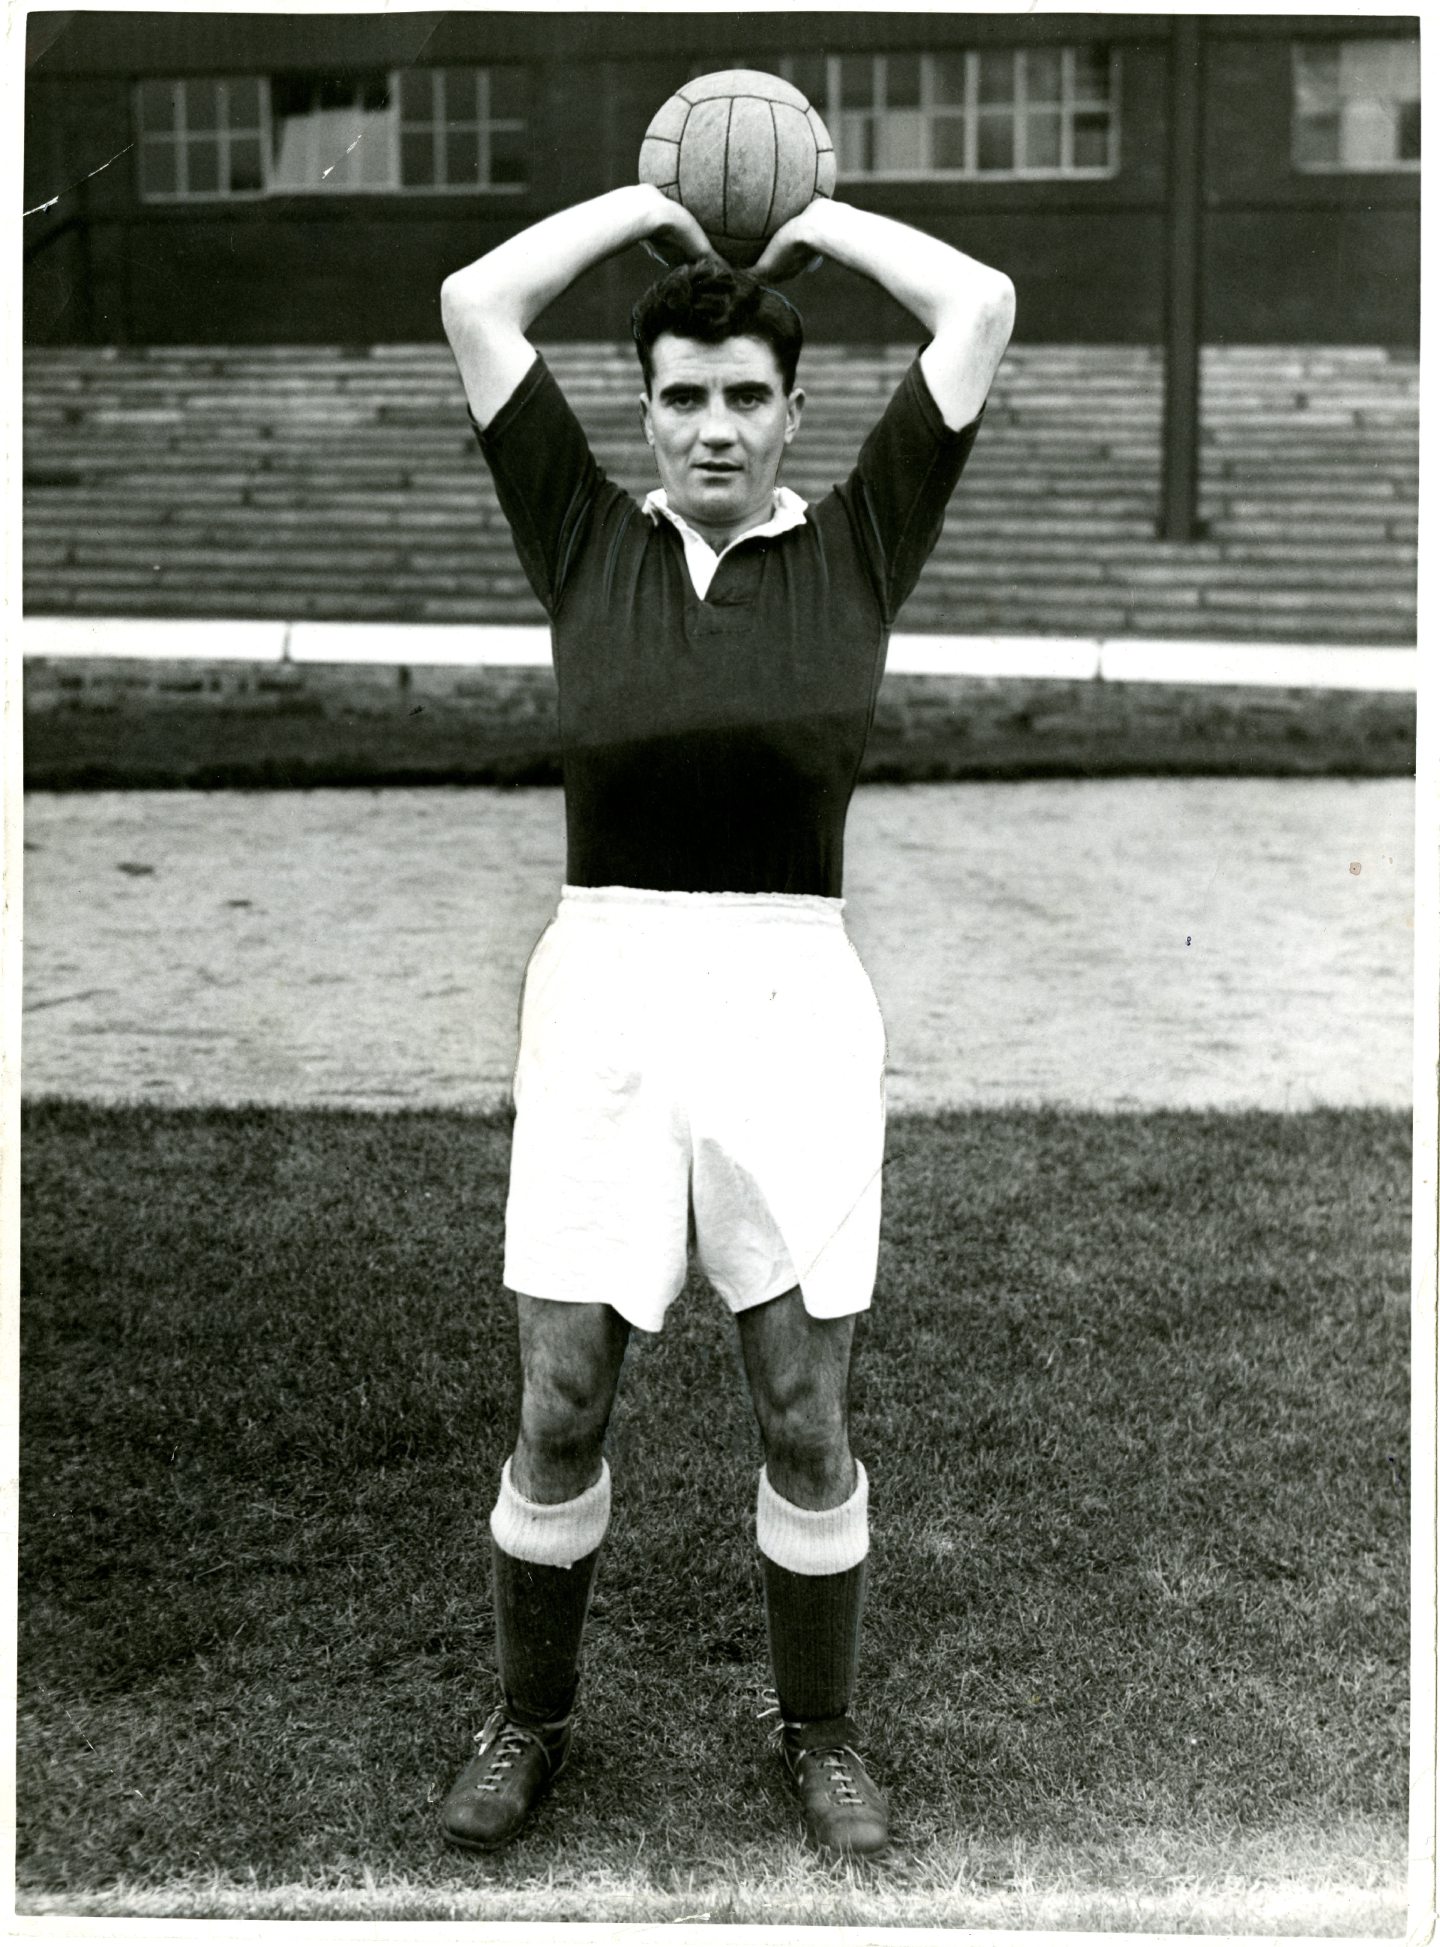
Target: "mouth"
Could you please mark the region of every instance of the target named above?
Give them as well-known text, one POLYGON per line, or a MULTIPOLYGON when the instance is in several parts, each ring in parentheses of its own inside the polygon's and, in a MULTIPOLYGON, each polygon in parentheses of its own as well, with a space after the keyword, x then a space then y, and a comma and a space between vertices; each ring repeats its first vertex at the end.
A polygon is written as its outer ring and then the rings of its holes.
POLYGON ((742 469, 737 464, 711 461, 696 463, 696 470, 700 473, 717 477, 723 477, 739 473, 742 469))

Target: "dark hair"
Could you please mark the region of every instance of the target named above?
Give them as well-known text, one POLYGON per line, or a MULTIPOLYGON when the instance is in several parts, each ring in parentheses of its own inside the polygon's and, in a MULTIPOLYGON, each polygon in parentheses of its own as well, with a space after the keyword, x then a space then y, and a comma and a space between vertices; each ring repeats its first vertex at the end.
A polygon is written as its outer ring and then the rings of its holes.
POLYGON ((737 269, 716 258, 707 258, 674 268, 646 291, 632 310, 632 330, 648 394, 653 383, 653 344, 665 332, 711 345, 739 335, 756 336, 771 346, 779 366, 786 394, 793 390, 803 339, 803 322, 790 301, 742 269, 737 269))

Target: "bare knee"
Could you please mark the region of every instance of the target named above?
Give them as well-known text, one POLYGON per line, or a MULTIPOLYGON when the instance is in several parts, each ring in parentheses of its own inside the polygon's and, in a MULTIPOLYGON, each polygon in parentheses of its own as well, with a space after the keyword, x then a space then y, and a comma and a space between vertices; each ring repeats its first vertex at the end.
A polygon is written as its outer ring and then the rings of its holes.
POLYGON ((797 1505, 816 1508, 837 1505, 853 1492, 855 1476, 849 1445, 845 1402, 831 1391, 802 1381, 756 1399, 756 1408, 765 1450, 768 1476, 777 1492, 797 1505))
POLYGON ((608 1421, 613 1390, 605 1374, 582 1368, 557 1368, 549 1366, 537 1372, 524 1373, 520 1418, 520 1437, 532 1453, 555 1465, 565 1466, 579 1463, 594 1455, 596 1462, 608 1421))
POLYGON ((544 1503, 560 1502, 584 1492, 599 1477, 603 1442, 613 1402, 629 1328, 609 1307, 568 1305, 521 1296, 518 1316, 522 1383, 519 1432, 512 1463, 512 1480, 522 1496, 544 1503))

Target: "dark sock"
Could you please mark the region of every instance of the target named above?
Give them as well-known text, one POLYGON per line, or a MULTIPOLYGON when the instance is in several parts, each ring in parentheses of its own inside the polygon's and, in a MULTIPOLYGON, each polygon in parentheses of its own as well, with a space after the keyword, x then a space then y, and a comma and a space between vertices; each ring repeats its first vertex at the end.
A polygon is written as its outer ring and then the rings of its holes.
POLYGON ((779 1566, 761 1553, 771 1660, 783 1719, 788 1722, 847 1718, 855 1688, 866 1577, 866 1559, 844 1572, 812 1576, 795 1573, 779 1566))
POLYGON ((534 1726, 558 1721, 571 1713, 577 1689, 580 1649, 600 1550, 596 1549, 567 1568, 521 1561, 492 1542, 492 1568, 497 1651, 500 1677, 508 1709, 518 1721, 534 1726))

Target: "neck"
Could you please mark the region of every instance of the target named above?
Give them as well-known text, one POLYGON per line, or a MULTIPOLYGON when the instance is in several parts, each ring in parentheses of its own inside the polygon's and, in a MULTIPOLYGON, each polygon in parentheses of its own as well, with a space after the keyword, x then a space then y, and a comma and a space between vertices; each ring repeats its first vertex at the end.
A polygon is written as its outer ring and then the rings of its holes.
POLYGON ((769 520, 775 511, 776 494, 773 488, 761 507, 737 522, 726 526, 716 526, 698 519, 678 508, 673 510, 681 514, 691 528, 703 538, 717 554, 732 542, 769 520))

